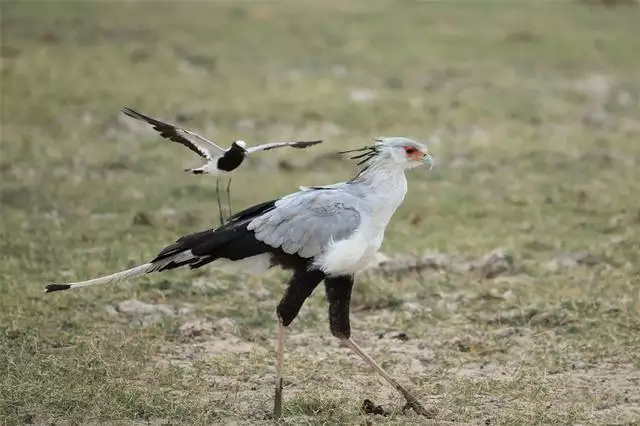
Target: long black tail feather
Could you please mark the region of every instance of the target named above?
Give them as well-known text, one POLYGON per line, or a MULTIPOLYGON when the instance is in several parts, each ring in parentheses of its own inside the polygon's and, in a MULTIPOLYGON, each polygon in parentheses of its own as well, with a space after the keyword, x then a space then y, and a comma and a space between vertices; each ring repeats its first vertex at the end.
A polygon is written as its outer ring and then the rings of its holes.
POLYGON ((99 284, 108 284, 117 282, 140 275, 169 270, 185 266, 192 268, 198 268, 221 258, 235 261, 265 253, 274 252, 273 248, 257 240, 253 232, 247 229, 248 223, 254 218, 274 207, 275 201, 270 201, 249 208, 236 214, 226 223, 220 227, 186 235, 161 250, 156 257, 149 262, 124 271, 85 281, 64 284, 52 283, 46 286, 45 292, 48 293, 99 284))

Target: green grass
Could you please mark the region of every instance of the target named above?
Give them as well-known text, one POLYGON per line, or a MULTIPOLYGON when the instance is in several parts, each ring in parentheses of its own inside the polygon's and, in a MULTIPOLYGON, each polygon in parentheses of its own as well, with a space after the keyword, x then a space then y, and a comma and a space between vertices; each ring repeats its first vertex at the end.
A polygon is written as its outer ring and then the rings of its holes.
MULTIPOLYGON (((144 262, 177 236, 214 226, 218 219, 212 180, 183 174, 183 167, 198 165, 199 158, 118 113, 123 105, 181 124, 220 141, 324 138, 324 145, 302 152, 276 152, 257 157, 234 177, 235 209, 297 190, 298 185, 333 183, 353 174, 353 164, 321 155, 364 144, 377 135, 401 135, 428 141, 438 166, 409 172, 409 195, 388 228, 382 251, 389 255, 434 252, 472 260, 500 247, 512 255, 521 272, 488 279, 473 271, 426 271, 391 277, 360 275, 353 299, 353 336, 401 381, 410 383, 425 404, 438 410, 437 422, 504 424, 630 424, 640 421, 640 286, 640 157, 639 8, 631 6, 609 7, 572 2, 404 2, 5 2, 1 3, 2 139, 0 150, 0 424, 94 424, 150 422, 160 424, 269 423, 274 373, 275 309, 287 277, 278 271, 261 278, 239 277, 210 268, 151 276, 115 286, 44 295, 43 284, 98 276, 144 262), (113 307, 130 298, 184 310, 145 325, 116 312, 113 307), (560 254, 588 251, 596 260, 593 265, 554 266, 550 262, 560 254), (187 334, 182 326, 195 320, 209 325, 201 334, 187 334), (392 338, 396 332, 406 332, 408 341, 392 338)), ((329 336, 323 290, 316 291, 287 336, 284 424, 420 424, 423 419, 401 411, 402 399, 329 336), (363 417, 358 410, 366 397, 391 409, 390 417, 363 417)))

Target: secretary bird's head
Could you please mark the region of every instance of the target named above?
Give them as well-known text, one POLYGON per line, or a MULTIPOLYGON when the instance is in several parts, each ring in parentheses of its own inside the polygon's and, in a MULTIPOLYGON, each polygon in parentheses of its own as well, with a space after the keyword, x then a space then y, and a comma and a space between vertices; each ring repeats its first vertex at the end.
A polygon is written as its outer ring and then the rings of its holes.
POLYGON ((433 158, 428 154, 428 150, 425 145, 404 137, 386 137, 374 139, 375 143, 374 145, 352 150, 342 151, 341 153, 361 152, 351 159, 360 159, 359 165, 368 163, 372 160, 381 161, 390 161, 406 169, 413 168, 428 163, 430 170, 433 166, 433 158))

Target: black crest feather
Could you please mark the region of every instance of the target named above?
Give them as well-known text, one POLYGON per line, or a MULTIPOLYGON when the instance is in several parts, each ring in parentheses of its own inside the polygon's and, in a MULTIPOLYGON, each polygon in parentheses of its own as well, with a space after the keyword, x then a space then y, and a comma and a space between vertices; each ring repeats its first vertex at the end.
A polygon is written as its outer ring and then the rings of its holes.
POLYGON ((357 160, 361 160, 357 163, 359 166, 366 163, 378 153, 376 146, 365 146, 365 147, 349 150, 342 151, 338 152, 339 154, 356 153, 358 154, 350 157, 350 159, 357 160))

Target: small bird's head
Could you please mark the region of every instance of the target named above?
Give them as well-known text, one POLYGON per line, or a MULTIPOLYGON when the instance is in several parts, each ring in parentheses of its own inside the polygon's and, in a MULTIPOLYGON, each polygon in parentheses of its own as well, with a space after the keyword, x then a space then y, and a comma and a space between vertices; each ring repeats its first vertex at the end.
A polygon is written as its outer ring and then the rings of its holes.
POLYGON ((237 140, 232 143, 231 148, 236 149, 243 151, 246 151, 246 147, 247 145, 245 141, 239 140, 237 140))

